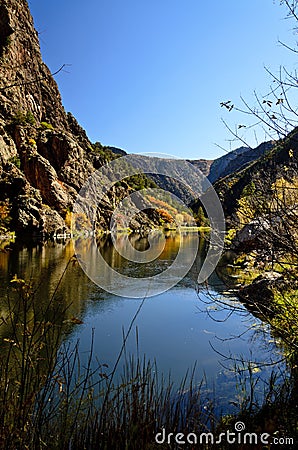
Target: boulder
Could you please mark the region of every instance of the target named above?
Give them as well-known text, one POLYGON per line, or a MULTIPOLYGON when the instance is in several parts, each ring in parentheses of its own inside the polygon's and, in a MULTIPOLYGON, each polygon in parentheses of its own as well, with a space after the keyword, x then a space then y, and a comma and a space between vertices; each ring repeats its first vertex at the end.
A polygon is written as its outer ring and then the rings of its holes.
POLYGON ((239 289, 238 294, 239 298, 245 303, 247 307, 255 313, 259 313, 263 314, 267 317, 271 317, 273 314, 271 307, 274 297, 273 288, 281 286, 284 280, 282 274, 272 271, 270 272, 266 272, 254 279, 252 283, 243 287, 239 289))

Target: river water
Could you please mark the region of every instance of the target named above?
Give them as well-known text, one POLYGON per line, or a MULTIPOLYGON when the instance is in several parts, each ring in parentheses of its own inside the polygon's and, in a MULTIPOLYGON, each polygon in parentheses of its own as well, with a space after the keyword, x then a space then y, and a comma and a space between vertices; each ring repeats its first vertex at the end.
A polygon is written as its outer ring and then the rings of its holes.
MULTIPOLYGON (((198 292, 196 280, 204 256, 204 240, 200 240, 200 247, 197 259, 190 271, 176 286, 161 294, 143 300, 134 298, 122 297, 108 293, 93 283, 85 274, 81 267, 72 259, 73 251, 72 242, 49 242, 37 245, 23 246, 11 244, 9 249, 0 253, 0 281, 1 291, 0 310, 4 310, 8 283, 15 275, 31 282, 34 286, 41 305, 47 304, 55 293, 55 299, 64 305, 63 314, 57 319, 64 328, 63 341, 73 343, 80 341, 80 351, 83 359, 90 349, 91 338, 94 333, 94 353, 100 362, 112 369, 118 356, 125 335, 141 303, 142 307, 131 327, 131 331, 126 344, 125 355, 136 354, 156 362, 157 371, 166 375, 170 373, 174 382, 178 383, 188 370, 196 366, 195 378, 199 381, 204 376, 210 386, 217 389, 218 395, 225 396, 225 403, 236 396, 234 374, 229 369, 233 367, 236 360, 252 360, 256 362, 254 372, 266 380, 266 369, 257 364, 270 360, 276 360, 280 358, 279 352, 264 325, 252 315, 244 310, 232 294, 228 294, 227 289, 215 273, 210 277, 207 288, 202 286, 198 292)), ((117 270, 135 277, 144 276, 144 264, 130 264, 116 252, 109 237, 100 239, 99 246, 107 262, 117 270)), ((180 240, 174 233, 168 233, 164 250, 156 260, 145 271, 149 274, 162 271, 165 266, 169 266, 175 257, 180 240)), ((137 236, 135 240, 141 250, 146 247, 146 240, 137 236)), ((194 234, 188 233, 183 236, 191 244, 194 234)))

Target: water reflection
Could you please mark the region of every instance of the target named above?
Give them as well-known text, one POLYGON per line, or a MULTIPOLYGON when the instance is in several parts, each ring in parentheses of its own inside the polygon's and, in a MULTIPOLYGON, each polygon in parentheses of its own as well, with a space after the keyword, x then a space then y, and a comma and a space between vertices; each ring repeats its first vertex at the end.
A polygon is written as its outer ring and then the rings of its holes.
MULTIPOLYGON (((104 291, 90 281, 79 265, 72 261, 73 249, 71 242, 49 243, 30 247, 12 247, 11 251, 0 253, 1 318, 7 313, 6 293, 9 282, 14 275, 32 282, 35 287, 41 314, 55 293, 55 300, 59 306, 59 314, 52 315, 50 321, 55 320, 69 340, 80 339, 82 355, 90 349, 91 329, 95 330, 95 353, 101 361, 112 367, 119 353, 123 338, 123 334, 128 328, 141 300, 115 296, 104 291)), ((253 323, 259 323, 252 315, 245 316, 245 324, 241 316, 235 312, 227 321, 214 321, 205 313, 204 294, 199 298, 195 289, 197 277, 204 258, 206 241, 200 239, 198 256, 189 273, 180 281, 178 285, 167 292, 146 300, 134 325, 132 334, 127 343, 127 352, 136 352, 136 327, 138 336, 138 352, 153 360, 156 359, 161 372, 171 372, 175 379, 180 380, 188 369, 197 361, 199 377, 205 373, 210 377, 221 379, 225 376, 220 363, 221 357, 212 350, 210 343, 222 353, 227 355, 231 353, 248 357, 252 352, 261 360, 266 358, 266 352, 262 350, 263 339, 261 335, 253 340, 253 333, 246 333, 242 338, 229 341, 219 341, 217 337, 225 339, 232 335, 241 335, 246 328, 253 323)), ((182 236, 171 233, 165 235, 165 245, 158 258, 148 265, 133 263, 122 257, 115 249, 109 236, 105 236, 98 240, 96 244, 106 261, 116 270, 139 277, 147 277, 160 272, 175 259, 182 239, 187 249, 193 245, 194 235, 188 232, 182 236)), ((130 242, 140 251, 148 249, 148 240, 143 236, 130 236, 130 242)), ((212 292, 222 292, 225 288, 215 274, 208 280, 212 292)), ((119 235, 117 245, 127 246, 127 237, 119 235)), ((1 336, 9 336, 10 330, 4 326, 0 326, 1 336)), ((91 241, 86 241, 82 246, 82 251, 90 251, 91 241)), ((226 313, 218 311, 215 320, 223 320, 226 313)), ((59 345, 56 336, 53 346, 59 345)), ((159 243, 157 238, 156 247, 159 243)))
POLYGON ((83 270, 93 282, 108 292, 118 296, 138 298, 149 297, 166 291, 177 284, 189 271, 196 260, 198 249, 199 239, 197 233, 178 233, 165 237, 163 233, 154 230, 148 237, 133 235, 113 235, 104 244, 95 238, 85 239, 78 239, 74 242, 76 254, 83 270))
POLYGON ((0 328, 0 334, 10 335, 7 323, 5 319, 8 313, 8 298, 11 304, 18 302, 19 293, 15 290, 10 282, 15 277, 22 279, 32 285, 32 291, 38 299, 38 307, 34 312, 40 320, 47 318, 42 317, 43 312, 47 307, 53 296, 58 285, 60 286, 55 295, 56 305, 59 305, 60 314, 55 314, 55 320, 57 324, 63 325, 63 322, 81 313, 86 299, 91 287, 88 280, 77 265, 72 265, 70 270, 64 272, 73 254, 73 249, 71 243, 58 243, 48 242, 42 245, 28 246, 10 245, 6 250, 0 253, 0 311, 2 320, 2 324, 0 328))

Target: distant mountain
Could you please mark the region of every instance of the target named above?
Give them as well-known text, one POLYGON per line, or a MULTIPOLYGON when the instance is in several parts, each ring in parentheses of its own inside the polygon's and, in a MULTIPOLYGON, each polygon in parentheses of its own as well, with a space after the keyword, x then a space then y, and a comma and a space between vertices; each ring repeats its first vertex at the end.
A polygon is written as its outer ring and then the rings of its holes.
POLYGON ((213 183, 219 179, 224 177, 245 167, 252 161, 257 159, 271 149, 273 145, 273 141, 269 141, 261 144, 255 148, 247 147, 241 147, 224 155, 218 159, 214 160, 210 166, 210 170, 208 176, 209 181, 213 183))
POLYGON ((230 221, 239 221, 239 217, 238 213, 245 203, 247 199, 256 196, 262 197, 265 203, 272 201, 272 197, 276 192, 275 184, 277 180, 284 180, 283 183, 293 183, 297 179, 298 163, 298 128, 290 133, 286 138, 273 144, 269 143, 262 144, 256 149, 264 154, 257 159, 240 167, 240 169, 216 181, 214 185, 222 203, 226 217, 230 221))
MULTIPOLYGON (((245 147, 241 147, 226 154, 221 157, 214 160, 201 159, 195 160, 186 160, 191 164, 208 178, 209 181, 213 184, 220 179, 245 168, 252 162, 264 155, 273 147, 273 142, 264 142, 255 148, 245 147)), ((163 175, 150 175, 150 177, 157 185, 163 189, 171 192, 181 199, 188 205, 193 204, 194 200, 195 200, 186 185, 178 181, 178 177, 174 179, 163 175)), ((150 172, 150 164, 148 167, 148 172, 150 172)))
MULTIPOLYGON (((271 149, 274 143, 270 141, 262 143, 255 148, 247 147, 242 146, 214 160, 202 159, 192 160, 188 159, 187 162, 191 163, 207 177, 212 184, 219 179, 224 177, 245 167, 252 161, 257 159, 271 149)), ((109 150, 116 155, 123 156, 127 154, 124 150, 115 147, 105 146, 104 149, 109 150)), ((170 188, 170 184, 169 179, 167 182, 163 182, 163 177, 159 177, 155 176, 154 178, 158 185, 164 185, 164 187, 170 188)))
POLYGON ((204 175, 208 177, 210 172, 211 167, 214 161, 214 160, 199 159, 197 160, 186 160, 189 162, 199 169, 204 175))
POLYGON ((214 160, 199 159, 197 160, 187 160, 194 165, 205 175, 206 175, 210 182, 213 183, 222 178, 245 167, 252 161, 257 159, 271 149, 273 144, 270 140, 269 142, 265 142, 254 148, 242 146, 214 160))
MULTIPOLYGON (((255 148, 247 147, 242 146, 214 160, 203 159, 191 160, 186 160, 207 177, 212 184, 218 180, 245 168, 249 164, 259 158, 271 149, 274 143, 270 141, 261 144, 255 148)), ((158 174, 150 174, 150 170, 154 171, 156 168, 153 157, 151 165, 148 158, 147 161, 147 166, 149 177, 161 188, 174 194, 187 204, 193 203, 194 199, 187 186, 178 180, 178 175, 174 180, 173 178, 158 174)), ((120 156, 124 156, 128 154, 123 150, 115 147, 105 146, 104 149, 111 152, 115 155, 120 156)), ((141 159, 143 155, 134 155, 141 159)))

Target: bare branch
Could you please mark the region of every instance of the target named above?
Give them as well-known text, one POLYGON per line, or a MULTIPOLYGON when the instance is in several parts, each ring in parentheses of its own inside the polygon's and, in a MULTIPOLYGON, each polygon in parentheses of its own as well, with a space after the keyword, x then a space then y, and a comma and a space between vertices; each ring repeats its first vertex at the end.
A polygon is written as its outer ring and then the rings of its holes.
POLYGON ((35 84, 41 81, 46 80, 57 75, 59 73, 67 66, 70 66, 67 64, 63 64, 58 70, 53 73, 50 73, 50 74, 43 77, 39 77, 34 80, 30 81, 27 81, 19 83, 14 83, 10 85, 0 88, 0 92, 3 92, 14 87, 20 87, 35 84))

